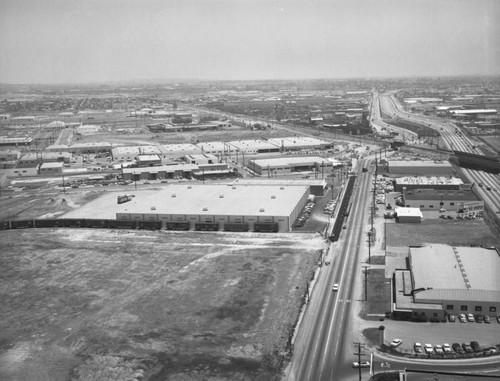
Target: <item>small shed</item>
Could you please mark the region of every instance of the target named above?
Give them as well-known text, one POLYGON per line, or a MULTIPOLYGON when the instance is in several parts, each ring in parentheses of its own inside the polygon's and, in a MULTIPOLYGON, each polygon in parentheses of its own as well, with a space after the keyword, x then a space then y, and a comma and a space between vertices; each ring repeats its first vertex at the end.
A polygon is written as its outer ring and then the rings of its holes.
POLYGON ((396 222, 403 223, 421 223, 423 215, 422 214, 421 210, 419 208, 405 207, 395 208, 395 214, 396 222))

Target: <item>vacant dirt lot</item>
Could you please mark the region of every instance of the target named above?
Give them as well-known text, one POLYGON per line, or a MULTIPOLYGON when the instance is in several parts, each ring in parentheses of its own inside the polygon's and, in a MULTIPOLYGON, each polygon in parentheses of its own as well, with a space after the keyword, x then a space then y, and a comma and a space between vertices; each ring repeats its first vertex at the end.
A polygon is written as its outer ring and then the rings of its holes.
POLYGON ((211 233, 181 233, 85 229, 26 229, 0 232, 0 297, 2 301, 0 312, 0 380, 268 380, 275 374, 286 348, 290 333, 297 318, 307 282, 310 278, 323 242, 318 235, 298 234, 274 235, 211 233))

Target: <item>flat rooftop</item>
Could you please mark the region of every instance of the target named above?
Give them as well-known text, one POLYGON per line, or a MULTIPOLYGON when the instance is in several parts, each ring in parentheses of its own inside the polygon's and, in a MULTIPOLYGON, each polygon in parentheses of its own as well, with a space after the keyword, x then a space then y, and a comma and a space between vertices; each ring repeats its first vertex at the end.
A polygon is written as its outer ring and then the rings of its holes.
POLYGON ((424 166, 435 167, 441 167, 452 168, 452 166, 449 162, 445 161, 433 161, 413 160, 389 160, 388 163, 389 167, 420 167, 424 166))
POLYGON ((328 144, 332 144, 332 143, 318 139, 310 137, 287 137, 283 138, 274 138, 268 139, 268 142, 276 145, 281 147, 282 143, 285 147, 294 147, 309 146, 313 147, 314 146, 318 146, 328 144))
POLYGON ((441 244, 434 244, 419 248, 410 248, 410 258, 414 280, 414 287, 417 288, 477 290, 481 290, 500 291, 500 257, 497 251, 493 249, 487 249, 475 247, 453 247, 441 244))
POLYGON ((157 214, 206 215, 277 216, 289 216, 301 198, 309 190, 309 186, 295 186, 291 187, 266 185, 260 186, 230 185, 171 185, 154 193, 149 193, 147 197, 142 197, 140 193, 135 192, 136 197, 131 201, 116 208, 116 213, 126 213, 137 214, 152 213, 157 214), (155 206, 155 210, 150 209, 155 206))
POLYGON ((458 177, 438 176, 406 176, 404 177, 399 177, 395 179, 396 184, 406 185, 404 184, 413 185, 462 185, 463 181, 458 177))
POLYGON ((470 201, 478 201, 479 199, 472 190, 447 190, 425 189, 413 189, 406 191, 405 196, 407 201, 416 200, 439 200, 440 198, 443 200, 470 201))
POLYGON ((279 149, 280 145, 273 144, 267 141, 261 140, 243 140, 239 141, 231 141, 227 143, 238 149, 241 151, 253 150, 257 150, 262 149, 260 150, 272 149, 274 150, 279 149))
POLYGON ((264 159, 258 159, 252 160, 255 164, 261 167, 265 167, 270 166, 270 167, 283 166, 310 165, 324 162, 325 166, 332 165, 332 162, 327 158, 316 156, 297 157, 289 156, 284 156, 284 157, 264 159))

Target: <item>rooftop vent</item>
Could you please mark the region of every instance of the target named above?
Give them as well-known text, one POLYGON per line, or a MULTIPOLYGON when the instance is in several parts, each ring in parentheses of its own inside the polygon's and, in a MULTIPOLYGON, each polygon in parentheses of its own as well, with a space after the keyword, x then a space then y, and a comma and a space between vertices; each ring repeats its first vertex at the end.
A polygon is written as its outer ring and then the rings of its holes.
POLYGON ((262 208, 261 207, 260 212, 265 212, 265 210, 266 209, 262 208))
POLYGON ((175 198, 176 196, 176 194, 172 194, 172 196, 171 197, 175 198))
POLYGON ((271 195, 271 199, 276 199, 276 196, 275 195, 271 195))
POLYGON ((284 187, 280 187, 280 190, 284 190, 284 187))
POLYGON ((224 198, 224 196, 225 195, 221 194, 220 193, 219 198, 224 198))
POLYGON ((232 189, 236 189, 235 185, 234 187, 233 185, 232 189))
POLYGON ((187 185, 187 189, 192 189, 192 186, 190 184, 188 187, 187 185))
POLYGON ((208 209, 209 208, 205 207, 204 206, 203 211, 208 211, 208 209))

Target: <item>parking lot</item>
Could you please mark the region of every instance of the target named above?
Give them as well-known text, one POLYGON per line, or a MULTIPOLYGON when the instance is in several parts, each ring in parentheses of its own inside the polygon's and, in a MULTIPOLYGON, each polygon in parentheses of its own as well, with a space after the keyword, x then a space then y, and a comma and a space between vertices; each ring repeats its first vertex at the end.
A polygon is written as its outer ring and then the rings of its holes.
POLYGON ((460 323, 457 318, 456 322, 436 323, 418 323, 402 321, 391 321, 384 324, 385 328, 385 337, 384 344, 389 345, 393 339, 397 338, 402 339, 402 343, 396 350, 403 353, 411 354, 415 354, 414 347, 414 342, 419 342, 423 346, 430 343, 433 347, 439 344, 468 343, 476 340, 481 348, 488 348, 500 343, 499 333, 500 331, 500 325, 496 319, 492 319, 490 324, 472 322, 460 323))

